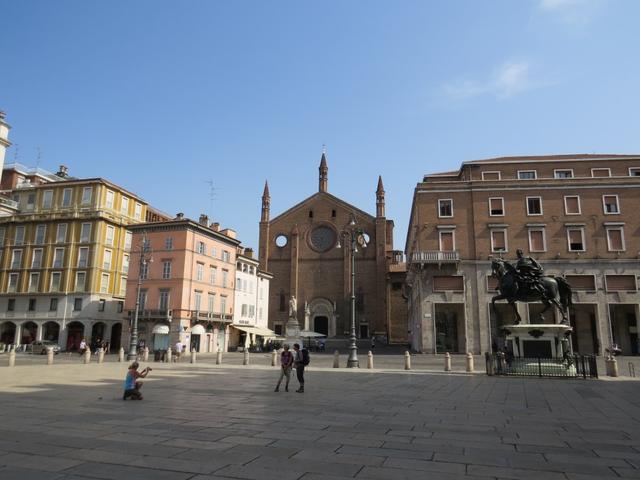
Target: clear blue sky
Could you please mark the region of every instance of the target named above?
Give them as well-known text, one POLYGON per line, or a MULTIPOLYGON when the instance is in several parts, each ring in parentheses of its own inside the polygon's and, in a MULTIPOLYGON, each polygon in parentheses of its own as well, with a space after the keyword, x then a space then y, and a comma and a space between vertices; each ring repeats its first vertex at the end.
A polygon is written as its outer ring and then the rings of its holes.
MULTIPOLYGON (((18 161, 35 166, 39 146, 41 167, 53 170, 65 162, 74 176, 107 178, 135 192, 155 206, 171 214, 181 210, 191 217, 210 210, 208 179, 214 182, 213 219, 237 230, 244 245, 256 247, 261 196, 265 178, 271 186, 272 217, 315 192, 322 145, 327 144, 330 192, 374 214, 377 176, 382 174, 387 194, 387 216, 396 221, 395 248, 403 249, 414 186, 424 173, 456 169, 462 161, 500 155, 598 152, 640 153, 640 28, 640 2, 632 0, 362 1, 172 1, 0 0, 0 106, 12 127, 11 140, 19 145, 18 161)), ((7 153, 7 162, 14 159, 14 146, 7 153)))

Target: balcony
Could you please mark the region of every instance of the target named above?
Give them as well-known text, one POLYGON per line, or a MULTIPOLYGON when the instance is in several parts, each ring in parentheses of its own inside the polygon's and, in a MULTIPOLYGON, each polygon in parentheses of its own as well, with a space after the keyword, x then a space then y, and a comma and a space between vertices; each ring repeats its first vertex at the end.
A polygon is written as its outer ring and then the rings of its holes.
POLYGON ((191 312, 191 318, 193 322, 204 321, 208 321, 225 322, 230 323, 233 319, 233 315, 213 312, 195 310, 191 312))
MULTIPOLYGON (((171 321, 172 317, 171 310, 140 310, 138 315, 139 320, 153 320, 155 321, 160 320, 164 320, 171 321)), ((135 314, 135 310, 128 310, 128 317, 132 319, 135 314)))
POLYGON ((460 256, 458 251, 438 251, 423 251, 413 252, 410 256, 410 263, 422 265, 429 264, 435 264, 439 265, 446 264, 454 264, 460 262, 460 256))

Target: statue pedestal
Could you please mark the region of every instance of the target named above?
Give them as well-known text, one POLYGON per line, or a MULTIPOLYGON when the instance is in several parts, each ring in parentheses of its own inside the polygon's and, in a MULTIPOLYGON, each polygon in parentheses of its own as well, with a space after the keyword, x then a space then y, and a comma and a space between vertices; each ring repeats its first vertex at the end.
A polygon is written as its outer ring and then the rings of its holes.
POLYGON ((292 350, 294 343, 298 343, 302 349, 304 345, 302 337, 301 338, 300 333, 301 329, 296 317, 290 317, 287 322, 285 329, 286 336, 285 337, 284 343, 289 345, 292 350))
POLYGON ((539 358, 561 358, 566 354, 573 354, 569 335, 572 331, 572 327, 562 324, 519 324, 517 325, 507 325, 503 327, 506 343, 510 348, 513 353, 514 357, 539 358))

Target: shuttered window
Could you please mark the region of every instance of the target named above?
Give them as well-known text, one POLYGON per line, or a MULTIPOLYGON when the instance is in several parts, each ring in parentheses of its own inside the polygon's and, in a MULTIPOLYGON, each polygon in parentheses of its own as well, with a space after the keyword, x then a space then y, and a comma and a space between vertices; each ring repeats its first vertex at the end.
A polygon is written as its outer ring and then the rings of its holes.
POLYGON ((455 234, 451 231, 441 231, 440 234, 440 251, 454 251, 454 240, 453 235, 455 234))
POLYGON ((490 293, 491 292, 495 291, 497 288, 499 283, 497 278, 495 277, 488 276, 487 279, 487 289, 490 293))
POLYGON ((541 252, 545 251, 545 234, 544 229, 530 229, 529 232, 529 250, 532 252, 541 252))
POLYGON ((433 291, 463 291, 464 287, 463 276, 433 276, 433 291))
POLYGON ((569 251, 583 251, 585 250, 584 246, 583 233, 582 229, 568 229, 569 247, 569 251))
POLYGON ((637 291, 636 280, 635 275, 606 275, 605 278, 607 291, 637 291))
POLYGON ((489 203, 490 215, 493 216, 503 216, 504 214, 503 198, 491 198, 489 199, 489 203))
POLYGON ((502 252, 507 251, 506 244, 506 230, 492 230, 491 233, 492 252, 502 252))
POLYGON ((595 277, 592 275, 566 275, 565 278, 573 290, 596 291, 595 284, 595 277))
POLYGON ((570 215, 580 214, 580 202, 578 196, 565 196, 565 214, 570 215))
POLYGON ((609 251, 623 251, 625 250, 624 246, 623 229, 621 228, 607 228, 607 235, 608 247, 609 251))

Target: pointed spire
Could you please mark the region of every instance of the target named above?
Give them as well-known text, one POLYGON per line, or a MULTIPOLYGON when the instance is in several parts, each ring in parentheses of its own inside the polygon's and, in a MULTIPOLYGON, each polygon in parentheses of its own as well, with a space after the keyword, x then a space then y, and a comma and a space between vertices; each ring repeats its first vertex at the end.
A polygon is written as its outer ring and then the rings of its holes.
POLYGON ((263 194, 263 198, 270 198, 270 194, 269 190, 268 181, 265 180, 265 184, 263 194))
POLYGON ((381 175, 379 175, 378 183, 376 193, 379 194, 383 194, 385 193, 382 180, 381 175))
POLYGON ((376 216, 379 218, 385 217, 385 193, 381 176, 379 176, 377 188, 376 193, 376 216))
POLYGON ((270 195, 267 181, 265 181, 265 185, 262 197, 262 207, 261 222, 268 222, 270 215, 270 195))
POLYGON ((326 148, 323 144, 323 149, 319 169, 319 192, 327 192, 328 184, 328 169, 326 157, 326 148))

